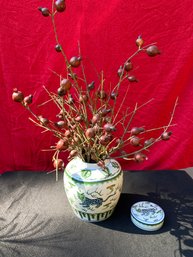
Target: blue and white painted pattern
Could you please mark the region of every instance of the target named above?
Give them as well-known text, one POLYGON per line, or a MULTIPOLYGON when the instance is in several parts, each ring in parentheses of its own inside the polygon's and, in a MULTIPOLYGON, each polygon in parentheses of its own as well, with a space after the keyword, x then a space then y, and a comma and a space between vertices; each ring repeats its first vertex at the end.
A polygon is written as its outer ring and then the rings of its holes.
POLYGON ((145 230, 152 231, 159 229, 163 224, 165 215, 163 210, 161 207, 154 203, 146 201, 142 201, 134 204, 131 208, 131 219, 134 224, 138 227, 145 230))
POLYGON ((103 220, 109 217, 112 213, 119 199, 121 193, 123 180, 123 174, 120 166, 118 162, 114 160, 108 160, 106 167, 108 168, 108 174, 103 171, 97 164, 92 164, 84 162, 78 158, 75 158, 68 164, 64 173, 64 184, 67 197, 74 211, 77 216, 84 220, 91 221, 98 221, 103 220))

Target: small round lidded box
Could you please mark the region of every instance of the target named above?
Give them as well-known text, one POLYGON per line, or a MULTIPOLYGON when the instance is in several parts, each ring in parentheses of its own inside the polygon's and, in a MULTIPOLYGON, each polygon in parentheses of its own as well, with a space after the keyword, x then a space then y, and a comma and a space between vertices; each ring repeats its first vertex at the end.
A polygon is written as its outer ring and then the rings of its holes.
POLYGON ((155 231, 161 228, 164 222, 165 214, 162 208, 156 204, 151 202, 145 201, 141 201, 132 205, 131 210, 131 219, 134 224, 139 228, 148 231, 155 231))

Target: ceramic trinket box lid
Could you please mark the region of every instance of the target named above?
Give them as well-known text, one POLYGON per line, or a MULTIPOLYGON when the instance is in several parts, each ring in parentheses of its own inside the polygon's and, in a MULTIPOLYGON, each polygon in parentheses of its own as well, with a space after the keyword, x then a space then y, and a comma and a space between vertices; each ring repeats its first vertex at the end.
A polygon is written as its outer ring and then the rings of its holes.
POLYGON ((156 204, 151 202, 145 201, 141 201, 132 205, 131 210, 131 219, 134 224, 139 228, 148 231, 155 231, 161 228, 164 222, 165 214, 162 208, 156 204))

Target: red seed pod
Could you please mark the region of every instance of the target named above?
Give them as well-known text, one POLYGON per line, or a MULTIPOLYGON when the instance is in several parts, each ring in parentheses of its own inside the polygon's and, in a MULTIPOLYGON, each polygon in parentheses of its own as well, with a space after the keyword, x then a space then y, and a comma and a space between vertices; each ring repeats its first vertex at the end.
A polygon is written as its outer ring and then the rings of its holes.
POLYGON ((88 100, 88 96, 86 95, 81 95, 79 98, 79 102, 82 103, 86 103, 88 100))
POLYGON ((99 120, 100 119, 100 115, 99 114, 95 114, 92 118, 91 122, 93 123, 91 124, 96 124, 99 120))
POLYGON ((24 104, 27 105, 28 105, 32 103, 33 95, 29 94, 31 95, 25 97, 24 100, 24 104))
POLYGON ((79 122, 83 121, 83 117, 80 115, 76 117, 75 116, 75 121, 79 122))
POLYGON ((140 48, 143 46, 144 42, 144 41, 141 36, 140 34, 136 40, 136 45, 140 48))
POLYGON ((87 87, 89 91, 93 90, 95 86, 95 82, 93 80, 90 84, 89 83, 87 87))
POLYGON ((145 131, 146 130, 142 127, 133 127, 131 130, 131 135, 136 135, 140 134, 140 133, 145 131))
POLYGON ((98 124, 95 124, 93 128, 95 132, 95 133, 99 132, 100 128, 98 124))
POLYGON ((137 78, 133 75, 131 75, 127 77, 130 83, 131 82, 138 82, 137 78))
POLYGON ((141 162, 142 162, 148 159, 146 155, 142 153, 138 152, 140 153, 136 153, 134 156, 134 159, 135 161, 140 163, 141 162))
POLYGON ((95 132, 94 128, 88 128, 85 133, 86 137, 89 138, 89 139, 94 137, 95 136, 95 132))
POLYGON ((99 99, 103 99, 103 100, 107 98, 107 93, 103 90, 99 90, 98 92, 97 90, 97 95, 99 99))
POLYGON ((62 171, 64 168, 64 163, 62 159, 55 159, 53 163, 54 168, 60 171, 62 171))
POLYGON ((113 100, 114 100, 118 97, 118 93, 117 92, 113 92, 110 94, 110 98, 113 100))
POLYGON ((63 96, 67 94, 67 90, 61 87, 59 87, 57 91, 57 93, 59 96, 63 96))
POLYGON ((101 109, 101 116, 104 117, 111 112, 111 109, 106 109, 105 107, 102 111, 101 109))
POLYGON ((140 138, 135 136, 133 136, 130 140, 131 145, 135 146, 139 146, 140 144, 140 138))
POLYGON ((57 142, 56 147, 56 149, 60 151, 65 150, 68 148, 68 139, 66 138, 62 139, 61 139, 57 142))
POLYGON ((38 9, 42 14, 44 17, 48 17, 50 14, 50 12, 48 8, 43 7, 39 7, 38 9))
POLYGON ((12 99, 13 101, 18 102, 22 102, 24 98, 24 96, 22 92, 17 90, 16 87, 14 90, 13 88, 12 99))
POLYGON ((69 155, 68 158, 71 158, 76 156, 77 155, 77 151, 75 150, 71 150, 69 155))
POLYGON ((55 123, 56 128, 57 127, 60 128, 65 128, 67 124, 67 121, 62 120, 55 123))
POLYGON ((151 138, 149 139, 144 142, 144 146, 146 147, 152 145, 155 141, 155 139, 153 138, 151 138))
POLYGON ((113 136, 109 131, 108 133, 106 133, 107 138, 108 137, 109 142, 112 141, 113 137, 113 136))
POLYGON ((105 162, 101 160, 96 164, 103 169, 105 168, 105 162))
POLYGON ((160 54, 160 52, 157 46, 155 45, 151 45, 153 46, 149 46, 146 50, 146 54, 147 52, 148 56, 153 57, 159 54, 160 54))
POLYGON ((72 67, 76 68, 80 66, 81 61, 81 57, 79 57, 75 56, 71 58, 69 62, 72 67))
POLYGON ((120 67, 117 72, 117 73, 119 77, 123 76, 124 72, 123 68, 122 67, 121 65, 120 67))
POLYGON ((58 52, 61 52, 62 48, 60 44, 58 44, 55 46, 55 50, 58 52))
POLYGON ((109 132, 116 131, 115 127, 113 127, 115 126, 110 123, 106 123, 103 127, 103 129, 107 132, 109 132))
POLYGON ((161 139, 167 141, 165 140, 169 140, 172 134, 172 133, 170 130, 169 132, 165 132, 161 135, 161 139))
POLYGON ((66 8, 66 5, 64 0, 56 0, 55 3, 55 7, 58 12, 64 12, 66 8))
POLYGON ((99 138, 99 142, 100 144, 105 146, 111 141, 107 134, 104 135, 103 135, 99 138))
POLYGON ((63 79, 62 79, 60 83, 60 87, 66 90, 67 92, 71 87, 72 85, 70 80, 65 78, 63 79))
POLYGON ((66 130, 64 134, 65 137, 67 138, 71 137, 71 133, 72 134, 70 130, 66 130))
POLYGON ((131 61, 129 61, 125 63, 124 68, 126 72, 127 70, 127 72, 133 69, 133 63, 132 65, 131 61))
POLYGON ((49 120, 46 118, 45 118, 41 115, 38 117, 40 121, 43 126, 47 126, 49 124, 49 120))

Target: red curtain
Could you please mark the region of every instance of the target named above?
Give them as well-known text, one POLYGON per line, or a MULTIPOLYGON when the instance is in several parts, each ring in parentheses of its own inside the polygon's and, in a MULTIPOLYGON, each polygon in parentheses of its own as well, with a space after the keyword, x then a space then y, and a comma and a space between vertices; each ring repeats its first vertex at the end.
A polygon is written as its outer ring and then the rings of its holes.
MULTIPOLYGON (((179 103, 176 110, 173 122, 177 125, 171 128, 173 133, 171 139, 167 142, 160 142, 148 153, 149 159, 141 164, 124 161, 120 162, 125 170, 160 169, 178 169, 193 166, 193 132, 193 60, 193 34, 192 23, 193 17, 192 4, 190 0, 179 1, 173 0, 148 0, 144 1, 136 0, 127 1, 123 0, 66 0, 66 11, 56 16, 59 38, 63 45, 68 58, 78 54, 78 47, 76 43, 80 42, 81 53, 86 64, 85 68, 88 80, 92 80, 96 75, 96 70, 104 72, 107 85, 114 84, 117 80, 117 69, 136 49, 135 41, 138 35, 142 35, 146 45, 156 41, 162 55, 152 58, 142 54, 134 60, 134 73, 140 82, 131 85, 128 96, 128 100, 123 109, 129 106, 134 107, 135 103, 142 104, 153 98, 154 100, 139 111, 133 122, 133 126, 139 125, 147 127, 159 127, 167 124, 176 98, 179 97, 179 103)), ((1 1, 0 18, 0 120, 0 172, 21 170, 47 171, 52 169, 51 152, 44 151, 56 142, 49 134, 43 132, 29 121, 28 114, 24 108, 11 100, 12 88, 19 88, 25 95, 34 94, 32 108, 40 114, 45 112, 48 117, 55 115, 55 110, 48 104, 42 107, 37 107, 37 105, 48 99, 42 87, 44 85, 53 90, 58 88, 59 82, 58 78, 52 71, 63 74, 64 68, 63 56, 55 51, 55 41, 49 17, 43 17, 38 9, 39 6, 51 8, 51 1, 24 0, 18 1, 1 1)), ((121 95, 124 96, 125 90, 125 86, 121 90, 121 95)))

